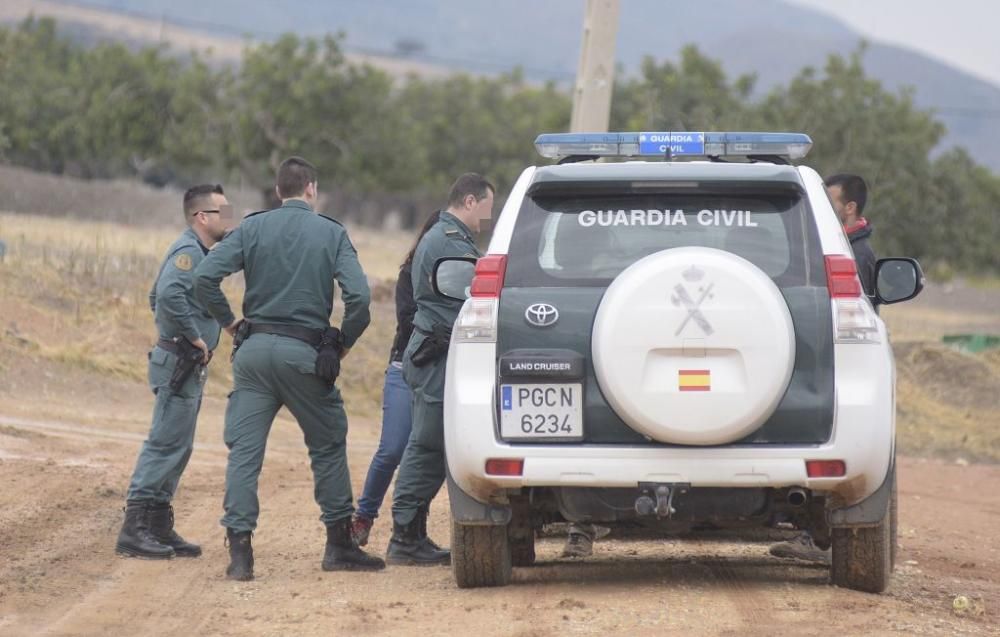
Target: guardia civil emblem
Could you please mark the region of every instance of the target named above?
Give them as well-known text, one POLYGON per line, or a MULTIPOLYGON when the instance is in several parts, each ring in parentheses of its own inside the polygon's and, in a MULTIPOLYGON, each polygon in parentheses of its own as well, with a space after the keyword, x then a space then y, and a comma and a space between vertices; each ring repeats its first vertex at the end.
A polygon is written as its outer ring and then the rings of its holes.
POLYGON ((183 253, 177 256, 174 261, 175 266, 180 270, 185 271, 191 271, 193 264, 190 255, 183 253))
POLYGON ((676 307, 682 307, 687 310, 685 317, 676 330, 675 336, 679 335, 691 321, 695 323, 706 335, 710 335, 715 331, 701 310, 702 304, 708 299, 715 298, 712 289, 715 285, 704 280, 705 272, 693 264, 681 273, 682 281, 674 286, 671 301, 676 307))

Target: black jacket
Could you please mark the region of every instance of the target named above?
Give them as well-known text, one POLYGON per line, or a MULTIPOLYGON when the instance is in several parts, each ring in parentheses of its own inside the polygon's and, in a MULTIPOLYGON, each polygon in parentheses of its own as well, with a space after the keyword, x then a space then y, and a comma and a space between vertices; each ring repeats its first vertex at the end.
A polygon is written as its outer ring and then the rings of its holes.
POLYGON ((870 222, 848 235, 857 266, 858 274, 864 290, 868 296, 874 296, 876 282, 875 277, 876 257, 868 239, 874 230, 870 222))
POLYGON ((414 298, 411 271, 411 264, 405 264, 400 270, 395 289, 395 301, 397 324, 397 329, 390 356, 390 362, 401 362, 406 348, 413 331, 413 321, 417 308, 414 298))

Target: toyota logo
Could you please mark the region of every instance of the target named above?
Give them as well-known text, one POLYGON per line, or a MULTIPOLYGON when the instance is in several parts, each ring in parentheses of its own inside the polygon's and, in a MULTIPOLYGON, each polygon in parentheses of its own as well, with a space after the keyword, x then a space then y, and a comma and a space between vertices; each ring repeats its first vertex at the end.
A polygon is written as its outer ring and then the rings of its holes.
POLYGON ((548 303, 536 303, 528 307, 525 312, 525 318, 528 323, 537 327, 547 327, 553 325, 558 321, 559 315, 558 309, 548 303))

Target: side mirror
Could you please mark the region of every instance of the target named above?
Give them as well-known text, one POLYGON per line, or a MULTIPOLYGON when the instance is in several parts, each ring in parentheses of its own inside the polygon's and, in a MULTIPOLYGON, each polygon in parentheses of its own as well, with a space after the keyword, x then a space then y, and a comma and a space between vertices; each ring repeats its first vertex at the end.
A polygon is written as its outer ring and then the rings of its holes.
POLYGON ((875 297, 878 304, 890 304, 905 301, 916 297, 924 287, 924 277, 919 264, 915 259, 894 257, 879 259, 876 263, 876 284, 875 297))
POLYGON ((435 264, 432 275, 432 282, 435 293, 443 297, 454 300, 465 301, 470 295, 470 288, 475 272, 475 268, 477 259, 468 257, 447 257, 439 259, 435 264))

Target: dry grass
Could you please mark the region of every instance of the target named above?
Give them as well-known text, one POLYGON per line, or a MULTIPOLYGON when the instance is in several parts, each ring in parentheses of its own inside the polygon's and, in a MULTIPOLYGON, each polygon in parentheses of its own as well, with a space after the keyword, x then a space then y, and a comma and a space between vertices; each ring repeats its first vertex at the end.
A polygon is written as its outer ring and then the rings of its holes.
MULTIPOLYGON (((177 229, 139 228, 117 224, 0 213, 0 236, 8 242, 7 260, 0 266, 0 376, 17 372, 4 363, 3 353, 14 348, 51 362, 57 371, 60 365, 144 383, 146 352, 156 336, 147 303, 147 293, 165 250, 177 235, 177 229)), ((882 312, 892 331, 897 361, 899 445, 905 453, 942 455, 1000 462, 1000 350, 972 356, 940 346, 941 335, 958 332, 1000 333, 1000 293, 996 286, 979 284, 964 290, 929 290, 914 302, 887 308, 882 312)), ((412 238, 408 233, 379 232, 354 228, 350 232, 373 286, 373 324, 346 361, 341 384, 349 410, 353 414, 373 419, 379 413, 383 372, 395 327, 392 293, 396 269, 412 238)), ((232 384, 226 344, 212 365, 213 380, 208 386, 210 394, 222 398, 232 384)), ((234 276, 224 286, 234 307, 241 303, 242 281, 234 276)))
MULTIPOLYGON (((45 359, 102 374, 143 381, 145 377, 145 353, 156 337, 146 295, 165 251, 176 238, 178 230, 134 228, 114 223, 81 221, 0 212, 0 235, 9 245, 0 280, 0 346, 26 348, 45 359)), ((395 327, 392 293, 397 264, 411 241, 406 233, 388 233, 351 229, 351 234, 373 289, 373 324, 347 360, 342 385, 350 409, 363 415, 375 415, 380 408, 381 379, 395 327)), ((214 381, 207 386, 211 395, 224 396, 232 382, 225 342, 211 368, 214 381)), ((242 281, 237 275, 223 285, 234 308, 242 303, 242 281)))

